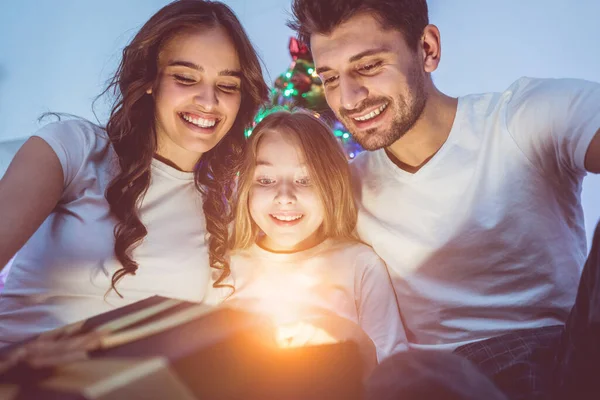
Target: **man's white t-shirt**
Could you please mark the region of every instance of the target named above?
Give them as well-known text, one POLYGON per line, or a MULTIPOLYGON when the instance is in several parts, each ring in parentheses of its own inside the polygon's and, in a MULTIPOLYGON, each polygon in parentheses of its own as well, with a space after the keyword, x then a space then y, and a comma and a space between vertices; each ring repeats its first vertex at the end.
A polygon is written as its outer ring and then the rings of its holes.
POLYGON ((135 276, 127 275, 116 285, 123 298, 111 290, 105 298, 113 273, 121 267, 114 254, 114 229, 116 220, 111 214, 105 196, 107 186, 118 170, 117 158, 104 130, 84 121, 73 120, 49 124, 34 134, 47 142, 59 158, 64 173, 64 190, 57 206, 16 256, 10 270, 4 290, 0 294, 0 345, 20 340, 26 337, 120 307, 153 295, 158 295, 198 302, 202 300, 210 284, 210 270, 205 236, 206 232, 201 196, 195 187, 193 173, 179 171, 157 160, 152 161, 150 186, 141 203, 138 215, 149 233, 132 253, 132 258, 140 264, 135 276))
POLYGON ((357 200, 360 206, 358 228, 360 237, 373 248, 388 266, 411 348, 452 349, 464 344, 521 329, 563 324, 574 302, 580 274, 587 253, 583 213, 580 198, 586 151, 593 136, 600 127, 600 85, 582 80, 521 78, 504 92, 459 97, 455 120, 446 142, 427 164, 413 174, 398 168, 382 150, 361 153, 351 164, 357 200))
MULTIPOLYGON (((235 293, 226 301, 235 301, 247 310, 270 316, 277 323, 283 324, 317 317, 327 311, 356 324, 368 335, 375 345, 379 361, 395 352, 407 349, 406 338, 389 276, 384 263, 369 247, 361 243, 329 239, 310 249, 293 253, 273 253, 254 245, 247 249, 234 252, 231 257, 231 274, 228 283, 235 285, 235 293)), ((220 292, 221 299, 232 293, 227 287, 220 292)))

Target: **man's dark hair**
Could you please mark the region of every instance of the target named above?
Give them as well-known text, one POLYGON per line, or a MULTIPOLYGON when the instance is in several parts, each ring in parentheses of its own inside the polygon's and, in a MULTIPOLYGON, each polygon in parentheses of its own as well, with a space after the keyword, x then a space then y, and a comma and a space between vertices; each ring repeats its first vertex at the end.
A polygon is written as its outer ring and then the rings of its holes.
POLYGON ((426 0, 293 0, 292 9, 292 19, 286 25, 297 32, 299 40, 309 45, 311 34, 329 34, 339 25, 359 13, 372 13, 385 29, 395 29, 401 32, 410 48, 416 49, 424 29, 428 24, 428 9, 426 0))

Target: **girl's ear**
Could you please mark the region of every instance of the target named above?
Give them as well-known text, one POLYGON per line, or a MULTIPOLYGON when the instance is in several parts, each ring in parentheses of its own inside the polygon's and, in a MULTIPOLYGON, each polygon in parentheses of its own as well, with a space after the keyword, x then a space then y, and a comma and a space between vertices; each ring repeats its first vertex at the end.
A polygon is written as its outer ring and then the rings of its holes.
POLYGON ((152 88, 148 88, 146 91, 147 94, 151 95, 152 93, 152 88))

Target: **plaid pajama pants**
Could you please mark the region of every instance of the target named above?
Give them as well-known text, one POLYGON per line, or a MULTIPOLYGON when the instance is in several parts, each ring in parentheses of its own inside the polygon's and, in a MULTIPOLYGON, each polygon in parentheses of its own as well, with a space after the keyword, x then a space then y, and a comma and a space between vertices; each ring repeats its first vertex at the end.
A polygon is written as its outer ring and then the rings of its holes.
POLYGON ((557 400, 583 400, 600 399, 600 222, 596 228, 590 252, 582 273, 575 304, 571 311, 565 326, 555 326, 519 331, 460 347, 454 352, 468 359, 476 365, 487 375, 513 400, 536 400, 540 399, 557 400))

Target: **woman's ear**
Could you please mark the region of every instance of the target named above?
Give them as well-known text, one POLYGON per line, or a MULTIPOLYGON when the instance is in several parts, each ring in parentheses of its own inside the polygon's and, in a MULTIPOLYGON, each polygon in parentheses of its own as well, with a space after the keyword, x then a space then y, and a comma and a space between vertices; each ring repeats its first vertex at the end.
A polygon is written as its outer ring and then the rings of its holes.
POLYGON ((151 95, 152 93, 152 88, 151 87, 147 89, 146 92, 147 94, 151 95))

